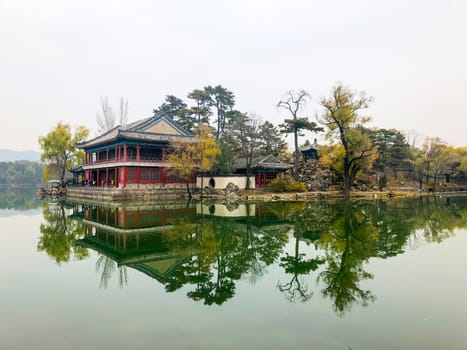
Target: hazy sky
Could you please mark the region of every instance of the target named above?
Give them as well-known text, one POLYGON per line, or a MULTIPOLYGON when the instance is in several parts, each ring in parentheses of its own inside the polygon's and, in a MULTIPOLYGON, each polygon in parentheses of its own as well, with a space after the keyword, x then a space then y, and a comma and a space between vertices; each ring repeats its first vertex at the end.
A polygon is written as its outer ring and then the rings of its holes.
POLYGON ((38 149, 37 139, 61 121, 74 125, 83 124, 96 131, 95 117, 101 96, 108 96, 112 104, 117 105, 120 95, 129 99, 129 121, 150 116, 154 107, 161 104, 167 93, 184 98, 189 91, 209 85, 221 84, 235 93, 238 109, 256 114, 278 125, 285 116, 274 106, 288 89, 307 89, 313 97, 308 113, 312 117, 321 111, 318 102, 338 80, 355 90, 365 91, 376 99, 367 114, 374 117, 370 125, 417 133, 420 140, 427 136, 437 136, 453 145, 466 146, 467 121, 467 1, 396 0, 388 1, 362 0, 281 0, 228 0, 165 1, 33 0, 0 0, 0 147, 21 150, 38 149))

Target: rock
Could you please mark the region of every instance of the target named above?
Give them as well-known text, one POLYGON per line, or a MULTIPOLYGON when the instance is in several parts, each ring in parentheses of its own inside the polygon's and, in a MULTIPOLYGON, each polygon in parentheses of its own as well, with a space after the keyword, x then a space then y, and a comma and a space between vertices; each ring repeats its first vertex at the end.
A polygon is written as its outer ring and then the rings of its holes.
POLYGON ((299 166, 299 181, 305 183, 306 187, 308 191, 329 191, 332 184, 335 180, 334 177, 334 173, 330 170, 321 166, 320 160, 309 160, 305 161, 301 160, 299 166))
POLYGON ((225 188, 226 191, 233 192, 237 192, 239 191, 239 187, 231 182, 229 182, 225 188))

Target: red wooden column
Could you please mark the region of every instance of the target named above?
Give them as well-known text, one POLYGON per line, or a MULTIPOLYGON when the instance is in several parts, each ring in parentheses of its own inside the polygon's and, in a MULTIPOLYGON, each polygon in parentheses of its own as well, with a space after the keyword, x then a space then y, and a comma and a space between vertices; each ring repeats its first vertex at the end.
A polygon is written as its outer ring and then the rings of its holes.
POLYGON ((140 162, 140 145, 137 145, 136 148, 136 161, 139 162, 140 162))
POLYGON ((110 161, 109 160, 109 150, 107 147, 106 152, 106 162, 110 161))
POLYGON ((160 149, 162 150, 162 157, 161 161, 164 162, 166 161, 166 149, 164 148, 160 149))
POLYGON ((123 160, 126 162, 127 160, 127 146, 125 143, 124 148, 123 160))
POLYGON ((138 167, 134 167, 136 168, 135 181, 135 182, 139 184, 140 182, 140 180, 141 176, 140 178, 141 170, 140 172, 141 168, 139 166, 138 167))
POLYGON ((106 178, 105 182, 108 187, 109 184, 109 168, 106 168, 106 178))
POLYGON ((127 172, 127 167, 122 167, 121 170, 122 176, 121 174, 123 185, 124 189, 125 188, 127 183, 127 176, 128 170, 127 172))
POLYGON ((165 168, 161 168, 160 171, 160 180, 162 184, 165 184, 166 180, 166 171, 165 171, 166 169, 165 168))
POLYGON ((100 186, 100 172, 98 168, 96 171, 97 175, 96 176, 96 185, 99 186, 100 186))

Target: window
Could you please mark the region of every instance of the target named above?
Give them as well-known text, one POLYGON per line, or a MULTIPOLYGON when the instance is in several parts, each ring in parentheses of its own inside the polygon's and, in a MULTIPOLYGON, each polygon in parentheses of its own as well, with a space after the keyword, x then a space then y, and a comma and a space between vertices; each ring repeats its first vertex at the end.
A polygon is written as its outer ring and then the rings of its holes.
POLYGON ((141 169, 141 181, 150 181, 154 182, 156 181, 160 181, 161 178, 159 169, 154 168, 151 168, 147 169, 141 169))
POLYGON ((136 180, 136 169, 134 168, 129 168, 128 171, 128 182, 135 182, 136 180))

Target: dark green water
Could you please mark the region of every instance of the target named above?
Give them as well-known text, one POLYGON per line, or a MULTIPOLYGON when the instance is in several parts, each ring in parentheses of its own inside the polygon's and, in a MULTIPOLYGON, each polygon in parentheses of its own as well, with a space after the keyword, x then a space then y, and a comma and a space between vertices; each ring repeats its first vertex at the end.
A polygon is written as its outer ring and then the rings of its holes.
POLYGON ((386 201, 283 203, 236 205, 181 203, 148 203, 124 207, 71 203, 38 203, 28 194, 6 195, 2 191, 0 203, 0 277, 0 349, 354 349, 467 349, 467 197, 449 197, 386 201), (7 204, 9 197, 19 204, 7 204))

